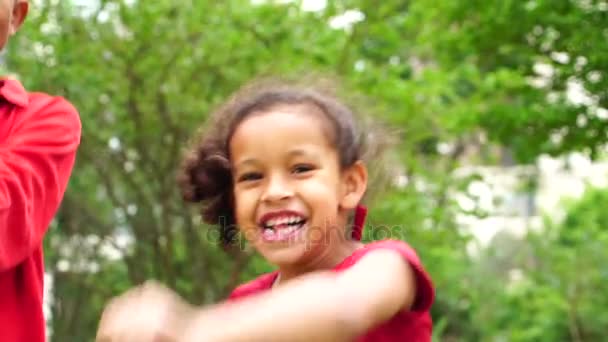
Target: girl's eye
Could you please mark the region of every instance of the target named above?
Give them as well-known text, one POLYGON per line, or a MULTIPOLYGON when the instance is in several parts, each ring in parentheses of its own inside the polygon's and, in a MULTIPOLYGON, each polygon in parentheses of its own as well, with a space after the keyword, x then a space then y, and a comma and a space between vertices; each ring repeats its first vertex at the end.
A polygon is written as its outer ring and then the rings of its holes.
POLYGON ((314 170, 314 166, 306 164, 297 164, 292 168, 292 172, 297 173, 295 174, 305 173, 314 170))
POLYGON ((257 172, 248 172, 250 173, 245 173, 241 175, 238 179, 238 182, 254 181, 262 178, 262 174, 257 172))

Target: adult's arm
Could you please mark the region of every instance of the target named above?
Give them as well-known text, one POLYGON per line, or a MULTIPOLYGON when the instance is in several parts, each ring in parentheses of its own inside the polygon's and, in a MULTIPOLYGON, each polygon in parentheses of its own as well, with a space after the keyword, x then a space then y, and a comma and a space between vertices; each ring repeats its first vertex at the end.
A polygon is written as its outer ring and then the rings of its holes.
POLYGON ((27 258, 40 244, 44 235, 62 200, 75 160, 76 151, 80 142, 81 124, 78 114, 74 107, 60 97, 50 97, 30 101, 28 110, 15 111, 10 115, 16 115, 9 133, 0 143, 0 272, 14 267, 27 258))

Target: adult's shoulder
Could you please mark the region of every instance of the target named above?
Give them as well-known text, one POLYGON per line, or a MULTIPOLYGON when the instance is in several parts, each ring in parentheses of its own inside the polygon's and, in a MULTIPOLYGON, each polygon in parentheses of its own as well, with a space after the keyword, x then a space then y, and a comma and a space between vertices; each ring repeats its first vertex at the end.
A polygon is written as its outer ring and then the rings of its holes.
POLYGON ((27 94, 29 95, 28 111, 43 113, 53 113, 76 119, 79 117, 79 113, 74 104, 62 96, 57 96, 42 92, 31 92, 27 94))
POLYGON ((80 115, 76 107, 68 100, 61 96, 56 96, 40 92, 30 92, 28 95, 28 103, 24 119, 31 123, 34 123, 42 129, 46 126, 47 130, 53 128, 61 133, 61 139, 69 139, 70 141, 79 142, 81 137, 82 125, 80 115))

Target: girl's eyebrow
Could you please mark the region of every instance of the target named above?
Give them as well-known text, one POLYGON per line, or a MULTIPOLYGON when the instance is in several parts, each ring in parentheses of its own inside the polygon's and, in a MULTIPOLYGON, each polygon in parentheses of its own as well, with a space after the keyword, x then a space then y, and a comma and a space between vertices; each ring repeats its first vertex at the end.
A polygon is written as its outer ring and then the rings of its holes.
POLYGON ((288 153, 288 157, 289 159, 293 159, 299 157, 301 157, 306 158, 312 162, 316 163, 320 163, 323 158, 322 157, 319 153, 320 152, 316 151, 312 148, 305 148, 300 147, 292 149, 288 153))
POLYGON ((236 167, 241 167, 249 165, 253 165, 252 166, 259 164, 259 162, 257 159, 253 158, 247 158, 243 160, 236 163, 235 166, 236 167))
POLYGON ((288 152, 288 156, 292 157, 297 156, 316 157, 319 155, 310 149, 312 148, 301 147, 297 147, 292 149, 288 152))

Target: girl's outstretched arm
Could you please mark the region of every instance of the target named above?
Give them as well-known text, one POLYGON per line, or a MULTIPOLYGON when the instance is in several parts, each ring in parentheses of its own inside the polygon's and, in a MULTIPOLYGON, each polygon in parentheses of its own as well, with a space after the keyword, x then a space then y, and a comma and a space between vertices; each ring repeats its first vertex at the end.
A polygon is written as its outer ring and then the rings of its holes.
POLYGON ((127 294, 121 303, 121 297, 110 306, 102 319, 97 341, 147 340, 143 336, 149 336, 150 340, 163 336, 168 341, 181 341, 185 342, 204 341, 232 342, 243 341, 351 341, 376 325, 389 319, 400 310, 410 308, 416 295, 416 283, 414 270, 399 253, 388 250, 378 250, 369 253, 354 266, 341 273, 316 273, 293 280, 271 291, 233 302, 207 308, 187 309, 174 309, 185 305, 177 303, 175 295, 160 295, 161 289, 153 287, 134 295, 127 294))
POLYGON ((191 342, 204 340, 217 341, 350 341, 380 323, 389 319, 400 310, 410 308, 414 300, 416 292, 416 283, 413 271, 400 254, 389 250, 378 250, 366 256, 356 265, 342 273, 323 273, 306 276, 292 281, 270 292, 213 310, 202 310, 192 322, 191 327, 183 341, 191 342))

